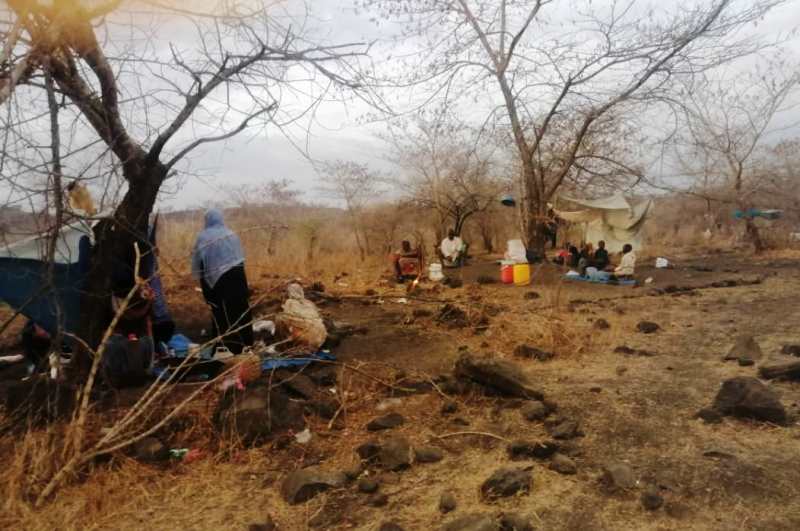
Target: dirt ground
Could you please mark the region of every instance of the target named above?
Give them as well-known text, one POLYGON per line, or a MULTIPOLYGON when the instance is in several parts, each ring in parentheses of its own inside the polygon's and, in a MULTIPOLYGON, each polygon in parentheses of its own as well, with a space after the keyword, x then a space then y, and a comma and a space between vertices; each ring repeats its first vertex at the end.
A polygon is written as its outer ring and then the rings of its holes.
MULTIPOLYGON (((800 313, 796 309, 800 285, 800 256, 785 252, 757 259, 724 253, 678 261, 674 269, 639 268, 637 276, 654 280, 638 287, 598 285, 561 280, 561 270, 549 265, 535 268, 532 285, 523 287, 476 283, 479 276, 498 276, 497 265, 484 259, 449 275, 461 278, 463 288, 422 286, 411 296, 404 287, 378 283, 374 273, 329 284, 327 292, 335 297, 320 304, 324 313, 334 320, 366 328, 366 333, 345 338, 334 352, 341 363, 339 390, 352 398, 342 424, 329 429, 328 423, 309 417, 313 438, 309 444, 267 445, 228 456, 209 457, 193 464, 156 468, 122 457, 112 466, 98 467, 85 480, 62 490, 47 509, 0 517, 1 527, 113 529, 242 529, 272 518, 280 529, 296 530, 312 528, 375 530, 390 519, 407 530, 439 529, 459 516, 472 513, 516 512, 527 517, 538 530, 731 529, 800 530, 800 430, 800 383, 771 382, 793 419, 786 428, 725 417, 721 424, 705 424, 693 415, 711 403, 724 378, 756 375, 758 365, 745 367, 721 360, 740 334, 753 334, 768 360, 777 359, 782 345, 800 343, 800 313), (492 354, 516 362, 559 408, 557 413, 579 420, 583 434, 565 448, 577 465, 577 475, 559 475, 541 461, 510 462, 503 439, 547 440, 545 426, 523 420, 519 401, 469 395, 452 397, 458 404, 457 414, 445 416, 439 412, 448 399, 435 391, 396 398, 380 382, 402 373, 416 381, 448 372, 463 351, 492 354), (406 472, 377 474, 388 504, 371 508, 353 486, 324 493, 305 504, 288 506, 278 494, 285 473, 308 463, 338 471, 356 462, 354 447, 375 436, 364 429, 367 420, 388 411, 402 413, 407 422, 394 430, 416 444, 431 444, 445 450, 445 459, 435 464, 416 464, 406 472), (531 493, 488 504, 480 500, 479 486, 496 468, 505 466, 532 466, 534 479, 531 493), (603 492, 597 481, 604 466, 617 461, 630 465, 640 483, 637 487, 612 496, 603 492), (437 321, 436 316, 445 302, 464 308, 480 327, 450 328, 437 321), (556 354, 550 361, 520 360, 512 352, 524 343, 556 354), (639 498, 645 486, 655 486, 666 502, 657 511, 644 510, 639 498), (446 516, 437 509, 443 491, 453 492, 459 507, 446 516), (641 320, 656 322, 661 329, 651 335, 636 331, 641 320), (614 352, 623 345, 652 355, 628 355, 614 352), (594 326, 601 317, 611 325, 605 330, 594 326), (464 435, 442 436, 467 431, 497 436, 464 435)), ((172 287, 185 295, 173 309, 183 330, 202 329, 204 307, 189 284, 172 287)), ((255 292, 269 295, 268 282, 255 281, 255 292)))

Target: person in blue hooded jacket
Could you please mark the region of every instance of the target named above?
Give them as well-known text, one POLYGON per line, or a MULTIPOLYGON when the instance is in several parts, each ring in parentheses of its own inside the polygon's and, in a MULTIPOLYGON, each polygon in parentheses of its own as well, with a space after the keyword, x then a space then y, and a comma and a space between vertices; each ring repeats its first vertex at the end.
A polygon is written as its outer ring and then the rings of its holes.
POLYGON ((192 255, 192 273, 194 278, 200 281, 205 300, 212 310, 214 336, 222 336, 222 343, 234 354, 240 354, 244 348, 253 344, 252 316, 249 304, 249 290, 244 267, 244 257, 240 241, 237 235, 224 225, 222 212, 216 209, 209 209, 205 216, 205 227, 198 235, 192 255))

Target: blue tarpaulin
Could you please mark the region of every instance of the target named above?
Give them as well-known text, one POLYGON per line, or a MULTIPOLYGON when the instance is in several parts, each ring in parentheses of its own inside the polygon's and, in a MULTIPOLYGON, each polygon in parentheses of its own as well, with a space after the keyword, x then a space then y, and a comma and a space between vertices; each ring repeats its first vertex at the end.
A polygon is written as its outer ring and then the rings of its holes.
POLYGON ((733 216, 737 219, 752 219, 758 217, 771 220, 779 219, 783 215, 783 210, 773 209, 763 209, 752 208, 745 210, 736 210, 733 216))

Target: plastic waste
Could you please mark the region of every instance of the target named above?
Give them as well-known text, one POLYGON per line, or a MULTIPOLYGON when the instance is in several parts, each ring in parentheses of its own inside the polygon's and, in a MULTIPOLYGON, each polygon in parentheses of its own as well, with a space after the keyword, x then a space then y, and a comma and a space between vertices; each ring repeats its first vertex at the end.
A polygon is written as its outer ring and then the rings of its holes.
POLYGON ((270 320, 258 320, 254 322, 252 326, 255 333, 267 332, 271 335, 274 335, 276 330, 276 326, 274 322, 270 320))
POLYGON ((295 340, 315 352, 324 343, 327 337, 327 332, 321 315, 315 304, 305 298, 302 287, 298 284, 290 284, 287 289, 289 297, 283 305, 283 311, 277 318, 278 323, 287 328, 295 340))
POLYGON ((660 257, 659 256, 656 260, 655 267, 658 268, 666 268, 669 266, 669 262, 666 258, 660 257))
POLYGON ((303 431, 295 434, 295 439, 298 443, 302 444, 306 444, 310 442, 312 437, 311 432, 307 426, 303 431))

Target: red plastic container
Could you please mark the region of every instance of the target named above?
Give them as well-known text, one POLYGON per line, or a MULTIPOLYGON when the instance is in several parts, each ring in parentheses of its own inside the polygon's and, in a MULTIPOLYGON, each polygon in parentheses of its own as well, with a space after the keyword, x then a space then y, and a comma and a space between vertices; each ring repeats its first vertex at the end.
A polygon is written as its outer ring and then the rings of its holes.
POLYGON ((505 284, 513 284, 514 282, 513 263, 502 263, 500 272, 501 282, 505 284))

